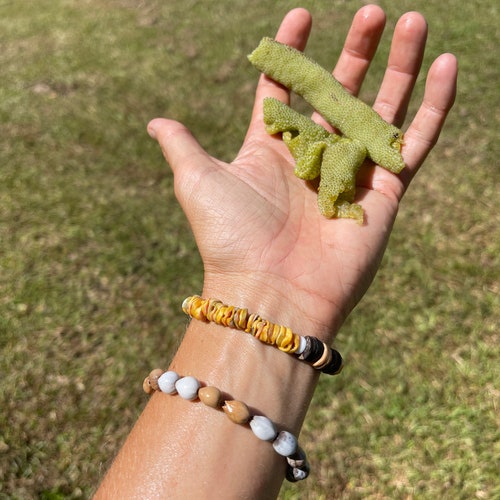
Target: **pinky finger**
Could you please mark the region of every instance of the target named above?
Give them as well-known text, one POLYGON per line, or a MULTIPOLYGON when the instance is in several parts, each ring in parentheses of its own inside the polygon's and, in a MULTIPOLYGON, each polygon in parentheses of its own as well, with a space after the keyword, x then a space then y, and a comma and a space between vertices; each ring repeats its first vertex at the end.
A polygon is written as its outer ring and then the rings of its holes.
POLYGON ((405 145, 403 149, 403 154, 407 167, 401 172, 400 177, 406 188, 437 141, 447 116, 454 103, 456 94, 458 66, 455 56, 451 54, 443 54, 435 60, 430 69, 427 78, 423 101, 414 119, 405 134, 405 145))

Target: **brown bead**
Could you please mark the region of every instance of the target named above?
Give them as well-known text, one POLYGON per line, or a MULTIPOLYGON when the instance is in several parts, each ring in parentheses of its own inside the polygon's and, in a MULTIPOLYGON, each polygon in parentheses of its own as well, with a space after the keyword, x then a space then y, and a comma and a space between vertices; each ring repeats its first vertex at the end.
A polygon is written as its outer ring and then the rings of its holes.
POLYGON ((217 388, 213 386, 206 386, 208 387, 203 387, 198 390, 198 396, 200 400, 206 405, 212 408, 219 408, 221 403, 222 395, 221 391, 217 388))
POLYGON ((146 377, 144 380, 143 385, 143 389, 146 394, 150 394, 155 391, 153 390, 152 386, 151 388, 149 377, 146 377))
POLYGON ((149 383, 151 387, 154 391, 158 391, 159 390, 158 381, 159 377, 164 373, 164 370, 158 368, 153 370, 152 370, 149 375, 149 383))
POLYGON ((246 404, 240 401, 230 400, 232 401, 226 401, 222 409, 230 419, 234 422, 238 424, 245 424, 250 420, 251 416, 250 412, 246 404))

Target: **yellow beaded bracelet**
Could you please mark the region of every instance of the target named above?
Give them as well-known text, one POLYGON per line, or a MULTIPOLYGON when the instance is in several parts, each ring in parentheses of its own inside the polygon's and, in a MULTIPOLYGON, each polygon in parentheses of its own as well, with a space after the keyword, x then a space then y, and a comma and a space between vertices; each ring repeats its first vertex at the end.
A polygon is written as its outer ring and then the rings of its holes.
POLYGON ((339 352, 331 348, 315 337, 309 336, 302 336, 294 332, 288 327, 275 324, 253 313, 249 313, 247 309, 224 304, 220 300, 211 298, 205 299, 195 294, 185 299, 182 305, 183 311, 192 318, 205 322, 212 322, 219 325, 236 329, 250 334, 262 342, 276 347, 282 351, 291 354, 295 354, 299 359, 308 363, 314 368, 327 374, 334 375, 340 373, 343 367, 343 359, 339 352))

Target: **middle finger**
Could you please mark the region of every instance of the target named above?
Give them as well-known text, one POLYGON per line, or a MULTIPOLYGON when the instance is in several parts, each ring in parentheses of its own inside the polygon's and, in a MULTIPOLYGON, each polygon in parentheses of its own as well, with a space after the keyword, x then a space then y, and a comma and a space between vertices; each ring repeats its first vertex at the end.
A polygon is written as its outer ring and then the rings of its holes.
POLYGON ((396 25, 390 51, 387 68, 378 94, 373 107, 381 115, 383 119, 400 127, 406 115, 408 105, 422 62, 427 34, 427 24, 422 15, 416 12, 409 12, 402 16, 396 25))

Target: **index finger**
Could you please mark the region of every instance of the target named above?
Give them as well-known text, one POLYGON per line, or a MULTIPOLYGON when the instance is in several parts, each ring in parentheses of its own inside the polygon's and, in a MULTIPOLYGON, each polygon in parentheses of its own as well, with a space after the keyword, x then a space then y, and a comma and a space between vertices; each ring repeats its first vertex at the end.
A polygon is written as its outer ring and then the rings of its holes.
MULTIPOLYGON (((290 46, 302 51, 305 47, 310 33, 312 23, 311 14, 305 9, 301 8, 297 8, 290 11, 284 18, 280 26, 276 35, 276 40, 290 46)), ((262 103, 265 97, 273 97, 288 104, 289 102, 289 91, 281 85, 264 75, 261 75, 257 86, 254 107, 252 115, 252 123, 255 123, 256 120, 262 122, 262 103)))

